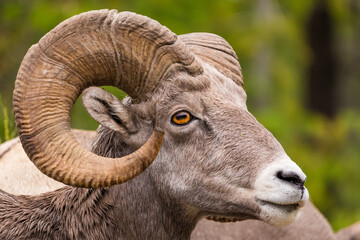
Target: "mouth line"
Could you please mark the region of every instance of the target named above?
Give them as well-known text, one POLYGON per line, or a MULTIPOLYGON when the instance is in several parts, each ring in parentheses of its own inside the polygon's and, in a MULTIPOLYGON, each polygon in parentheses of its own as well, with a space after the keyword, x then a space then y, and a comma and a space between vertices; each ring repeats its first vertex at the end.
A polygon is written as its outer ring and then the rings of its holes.
POLYGON ((277 203, 264 200, 258 199, 258 201, 260 204, 261 205, 267 205, 275 208, 284 210, 285 211, 290 212, 298 210, 301 206, 302 204, 300 202, 292 203, 277 203))

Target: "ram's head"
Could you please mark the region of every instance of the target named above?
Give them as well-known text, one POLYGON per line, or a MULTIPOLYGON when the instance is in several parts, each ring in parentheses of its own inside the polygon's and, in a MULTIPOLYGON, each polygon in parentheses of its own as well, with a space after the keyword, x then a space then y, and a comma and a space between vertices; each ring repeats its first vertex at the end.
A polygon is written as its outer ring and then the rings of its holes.
POLYGON ((107 187, 129 180, 142 172, 155 160, 148 171, 157 190, 171 199, 183 202, 188 207, 187 211, 219 221, 239 220, 251 218, 260 219, 273 224, 284 224, 293 220, 299 209, 309 197, 304 185, 305 175, 295 163, 291 161, 275 138, 248 112, 240 65, 234 52, 225 40, 213 34, 197 33, 177 36, 154 20, 131 13, 103 10, 81 14, 63 22, 32 47, 24 58, 17 77, 13 100, 16 119, 22 143, 29 157, 40 170, 49 176, 66 184, 79 187, 107 187), (82 148, 71 134, 69 121, 72 105, 85 88, 83 102, 89 112, 102 126, 99 132, 116 135, 127 145, 129 155, 113 159, 106 151, 107 144, 98 139, 97 146, 105 149, 101 157, 82 148), (130 97, 121 102, 108 92, 95 86, 112 85, 125 91, 130 97))

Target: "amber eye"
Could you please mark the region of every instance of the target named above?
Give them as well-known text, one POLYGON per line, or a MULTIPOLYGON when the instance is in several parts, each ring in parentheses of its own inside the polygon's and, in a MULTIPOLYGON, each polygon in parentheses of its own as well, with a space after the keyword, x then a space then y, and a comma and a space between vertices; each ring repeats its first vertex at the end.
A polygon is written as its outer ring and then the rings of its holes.
POLYGON ((176 125, 184 125, 190 122, 193 118, 193 117, 189 112, 185 111, 181 111, 176 113, 172 116, 172 123, 176 125))

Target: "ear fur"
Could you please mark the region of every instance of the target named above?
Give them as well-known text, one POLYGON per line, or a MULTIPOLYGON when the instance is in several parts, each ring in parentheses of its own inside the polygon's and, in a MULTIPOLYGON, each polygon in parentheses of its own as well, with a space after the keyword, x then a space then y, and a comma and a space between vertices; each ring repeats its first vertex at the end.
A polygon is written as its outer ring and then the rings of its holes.
POLYGON ((89 114, 101 125, 115 131, 119 132, 121 135, 126 136, 137 131, 134 121, 133 116, 130 111, 128 107, 124 104, 112 94, 101 88, 97 87, 90 87, 83 91, 82 101, 89 114))

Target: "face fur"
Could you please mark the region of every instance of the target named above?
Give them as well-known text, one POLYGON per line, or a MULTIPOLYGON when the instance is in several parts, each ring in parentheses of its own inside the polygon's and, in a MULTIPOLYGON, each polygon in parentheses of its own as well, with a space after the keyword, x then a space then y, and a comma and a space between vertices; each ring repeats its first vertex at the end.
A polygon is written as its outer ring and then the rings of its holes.
POLYGON ((269 131, 264 128, 248 111, 246 105, 246 95, 244 89, 209 66, 207 78, 197 81, 180 77, 177 82, 183 86, 187 84, 187 91, 171 91, 177 94, 169 94, 165 92, 161 99, 157 101, 157 121, 165 132, 164 142, 157 159, 151 168, 155 179, 162 184, 163 194, 168 194, 176 199, 186 199, 185 204, 197 208, 201 217, 208 217, 215 220, 229 220, 233 221, 251 218, 262 219, 268 222, 281 225, 290 221, 295 217, 299 208, 308 197, 307 189, 293 186, 286 181, 280 181, 275 175, 282 171, 295 171, 300 177, 305 178, 304 174, 287 156, 282 147, 269 131), (276 194, 276 188, 284 186, 290 190, 284 192, 283 196, 278 196, 270 208, 262 200, 264 193, 276 194), (287 192, 293 192, 291 199, 287 199, 287 192), (271 168, 270 173, 263 177, 265 171, 271 168), (186 121, 178 123, 178 116, 186 121), (280 197, 281 207, 276 206, 280 197), (261 182, 255 181, 262 177, 261 182))

